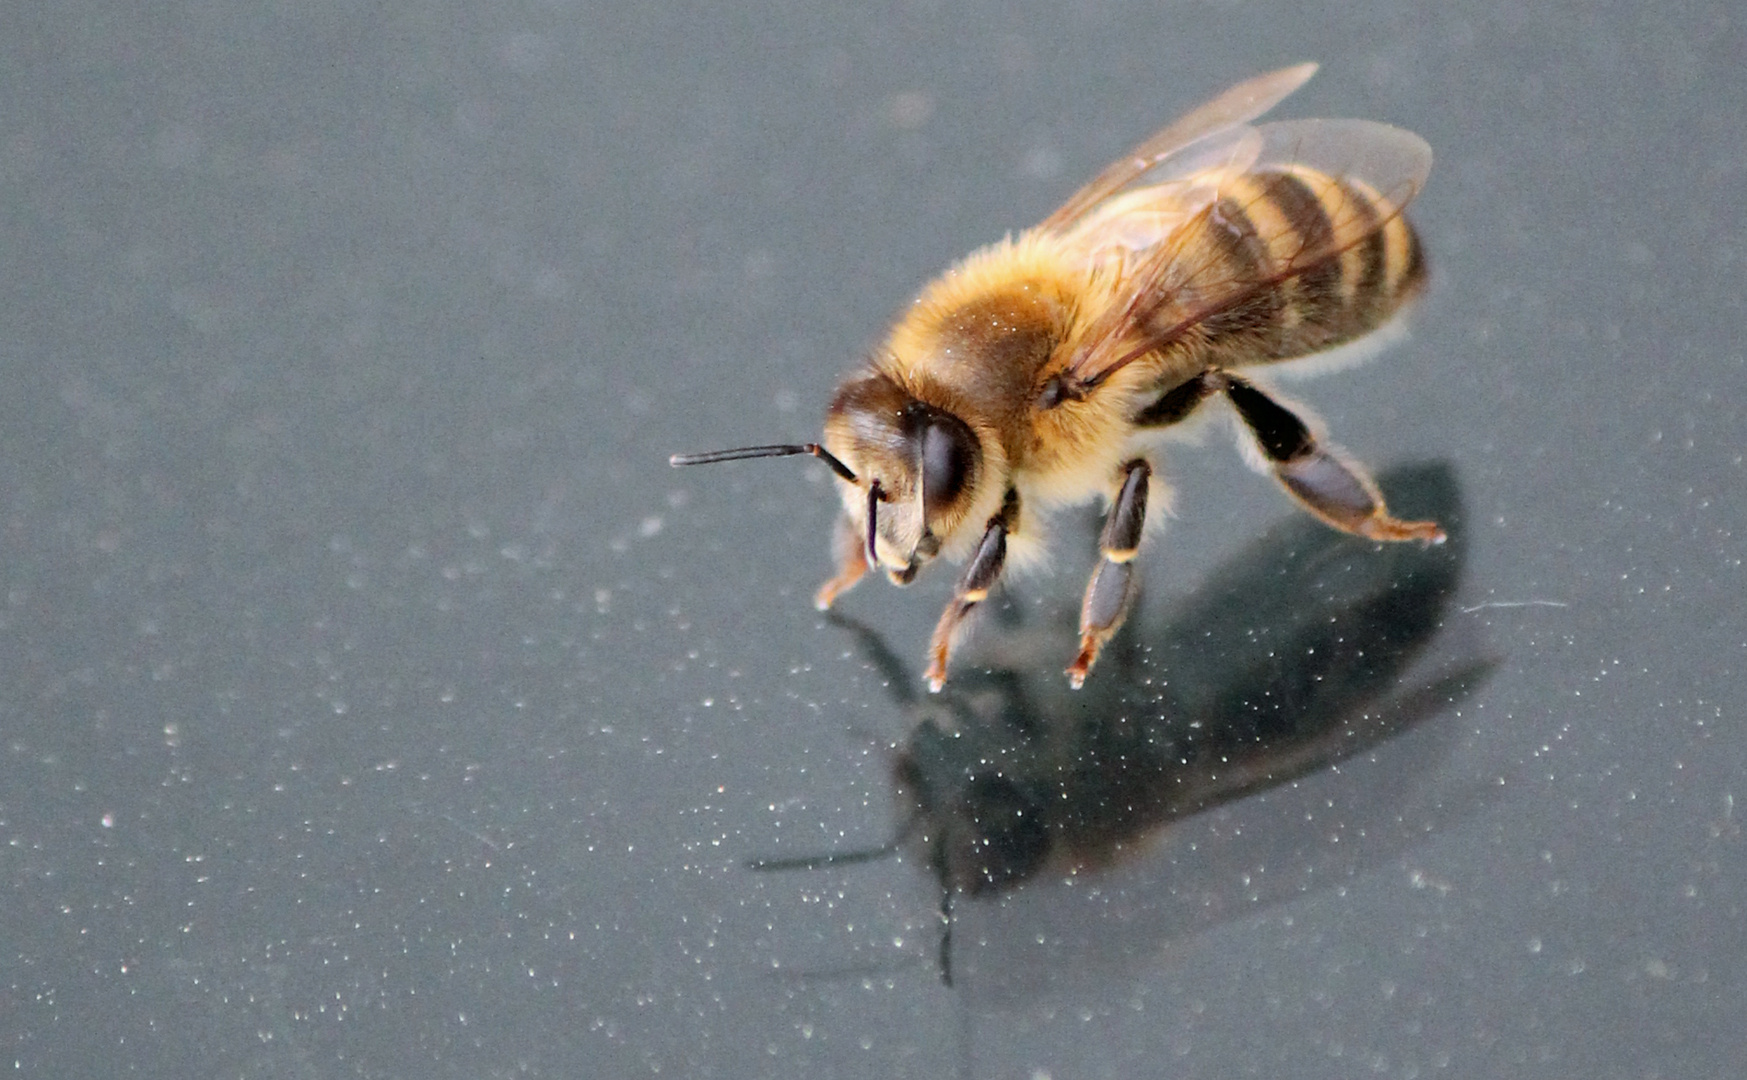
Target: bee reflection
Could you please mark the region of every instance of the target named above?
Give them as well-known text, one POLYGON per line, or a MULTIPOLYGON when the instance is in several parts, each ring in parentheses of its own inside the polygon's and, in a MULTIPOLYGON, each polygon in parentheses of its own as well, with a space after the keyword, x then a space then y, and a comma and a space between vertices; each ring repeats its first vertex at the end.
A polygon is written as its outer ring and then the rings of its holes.
MULTIPOLYGON (((1109 675, 1076 692, 1060 686, 1049 663, 1027 663, 1027 630, 989 627, 984 655, 940 696, 916 694, 914 677, 873 632, 845 623, 916 722, 892 761, 901 817, 896 842, 881 849, 753 863, 759 869, 796 869, 860 861, 903 849, 921 857, 941 886, 945 925, 940 954, 942 976, 952 982, 951 907, 954 897, 998 895, 1034 878, 1090 874, 1133 853, 1170 822, 1269 789, 1372 749, 1464 697, 1490 668, 1475 660, 1423 674, 1416 662, 1437 635, 1460 578, 1465 540, 1457 487, 1448 467, 1433 464, 1384 476, 1384 487, 1411 512, 1449 523, 1449 542, 1440 546, 1379 545, 1336 534, 1309 522, 1293 522, 1266 533, 1160 620, 1142 612, 1108 650, 1109 675)), ((1072 631, 1072 613, 1049 624, 1072 631)))

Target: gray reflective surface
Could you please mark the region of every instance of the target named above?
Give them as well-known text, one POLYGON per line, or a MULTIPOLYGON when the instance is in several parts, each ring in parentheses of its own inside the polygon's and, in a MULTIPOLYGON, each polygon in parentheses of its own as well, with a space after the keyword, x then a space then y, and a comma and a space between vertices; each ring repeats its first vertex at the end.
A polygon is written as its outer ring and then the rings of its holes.
MULTIPOLYGON (((0 177, 5 193, 0 656, 0 1064, 23 1076, 1428 1076, 1729 1076, 1747 1045, 1747 861, 1741 836, 1747 353, 1740 340, 1747 132, 1740 18, 1725 5, 1197 6, 1088 3, 1026 14, 987 4, 825 8, 539 5, 403 9, 86 2, 0 15, 0 177), (937 572, 906 592, 867 584, 842 602, 863 635, 813 613, 834 503, 818 463, 760 462, 673 473, 668 452, 814 436, 830 387, 916 287, 966 250, 1035 221, 1133 139, 1237 78, 1308 57, 1325 68, 1280 114, 1380 118, 1425 135, 1439 160, 1416 212, 1436 274, 1409 338, 1368 366, 1292 387, 1374 466, 1437 462, 1463 506, 1461 565, 1416 631, 1428 668, 1386 666, 1354 714, 1404 729, 1280 785, 1136 836, 1100 873, 1046 873, 954 906, 955 985, 939 977, 939 886, 924 856, 761 874, 746 859, 878 847, 900 827, 891 760, 928 743, 871 639, 913 672, 950 582, 937 572)), ((1170 459, 1179 515, 1154 551, 1130 691, 1164 681, 1184 712, 1233 694, 1275 641, 1305 641, 1297 605, 1222 625, 1215 600, 1310 546, 1286 502, 1215 437, 1170 459), (1232 664, 1186 663, 1170 647, 1199 618, 1233 633, 1232 664)), ((1064 522, 1060 572, 1015 593, 1013 633, 990 626, 985 646, 1058 634, 1027 680, 1066 661, 1051 606, 1079 589, 1091 542, 1064 522)), ((1390 569, 1362 544, 1339 556, 1368 590, 1390 569)))

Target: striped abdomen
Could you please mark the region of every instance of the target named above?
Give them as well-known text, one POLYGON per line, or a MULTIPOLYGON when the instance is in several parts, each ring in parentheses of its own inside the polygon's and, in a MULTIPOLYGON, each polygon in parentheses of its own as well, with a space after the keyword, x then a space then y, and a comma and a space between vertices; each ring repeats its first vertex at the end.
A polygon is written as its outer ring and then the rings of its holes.
POLYGON ((1176 247, 1166 300, 1151 320, 1154 330, 1192 349, 1208 365, 1229 367, 1295 358, 1340 345, 1379 327, 1422 286, 1425 270, 1418 237, 1397 208, 1401 204, 1361 183, 1299 166, 1250 173, 1221 183, 1221 197, 1178 229, 1170 242, 1176 247))

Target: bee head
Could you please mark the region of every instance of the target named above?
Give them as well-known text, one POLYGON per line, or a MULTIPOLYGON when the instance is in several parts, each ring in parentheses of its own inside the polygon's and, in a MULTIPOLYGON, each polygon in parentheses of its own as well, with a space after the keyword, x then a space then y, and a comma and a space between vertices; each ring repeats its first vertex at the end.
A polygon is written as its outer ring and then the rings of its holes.
POLYGON ((843 486, 846 512, 867 539, 869 565, 884 567, 893 582, 904 585, 969 521, 977 494, 984 489, 985 458, 981 441, 969 425, 947 409, 918 400, 883 373, 854 378, 840 388, 828 409, 824 445, 857 476, 843 486))

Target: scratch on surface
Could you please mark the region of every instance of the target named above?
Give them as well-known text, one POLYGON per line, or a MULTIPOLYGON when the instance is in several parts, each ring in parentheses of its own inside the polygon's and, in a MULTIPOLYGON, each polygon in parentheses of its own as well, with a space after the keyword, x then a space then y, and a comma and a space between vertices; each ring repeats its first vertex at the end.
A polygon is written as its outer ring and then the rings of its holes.
POLYGON ((502 847, 481 832, 469 827, 448 814, 442 814, 441 817, 462 832, 489 848, 495 852, 502 852, 502 847))
POLYGON ((1535 599, 1522 601, 1492 601, 1459 609, 1463 614, 1472 614, 1486 609, 1536 607, 1568 608, 1570 604, 1560 601, 1535 599))

